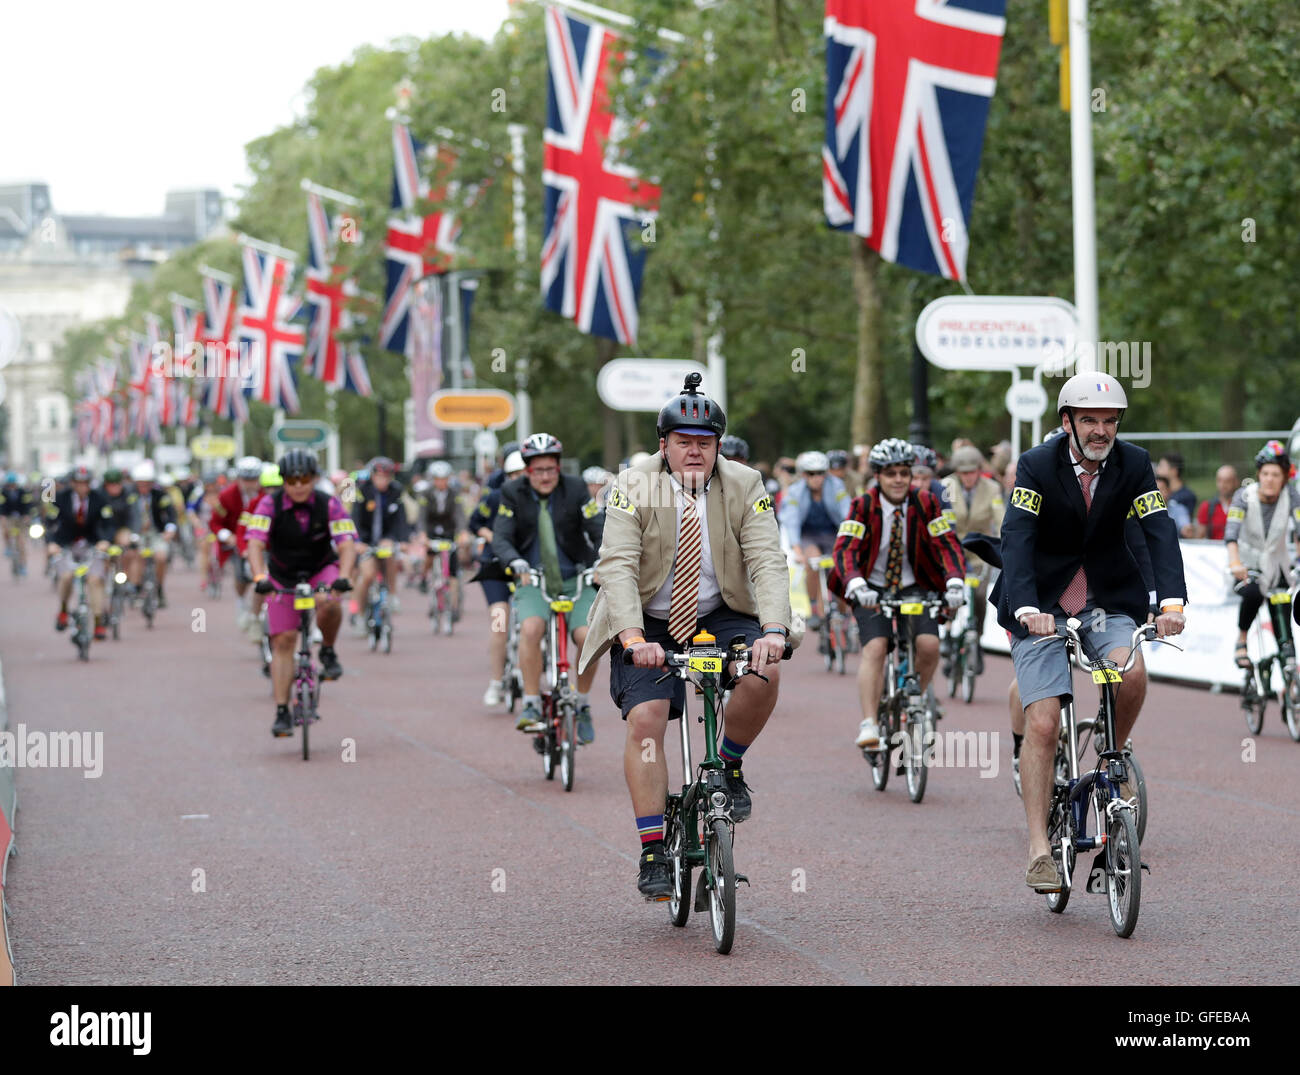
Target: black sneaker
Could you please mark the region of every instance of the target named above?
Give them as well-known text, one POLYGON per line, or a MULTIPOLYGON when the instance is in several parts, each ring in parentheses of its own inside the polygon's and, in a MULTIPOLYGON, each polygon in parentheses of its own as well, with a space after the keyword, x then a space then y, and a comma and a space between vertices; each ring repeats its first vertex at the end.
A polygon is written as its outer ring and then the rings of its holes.
POLYGON ((725 774, 727 788, 731 798, 731 815, 734 821, 739 822, 748 818, 752 810, 752 802, 748 787, 744 781, 740 766, 726 769, 725 774))
POLYGON ((322 679, 327 680, 336 680, 342 676, 343 672, 334 648, 321 645, 319 652, 320 659, 322 666, 322 679))
POLYGON ((277 707, 275 720, 272 727, 272 734, 276 737, 285 737, 292 736, 293 730, 290 712, 287 706, 277 707))
POLYGON ((673 891, 673 877, 671 860, 661 846, 643 853, 640 860, 640 871, 637 886, 638 890, 647 901, 662 901, 670 898, 673 891))

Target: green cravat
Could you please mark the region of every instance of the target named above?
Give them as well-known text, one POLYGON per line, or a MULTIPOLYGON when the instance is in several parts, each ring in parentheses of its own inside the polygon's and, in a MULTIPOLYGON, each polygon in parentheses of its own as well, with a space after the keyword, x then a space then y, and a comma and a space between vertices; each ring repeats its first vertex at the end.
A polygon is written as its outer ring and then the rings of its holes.
POLYGON ((554 597, 562 592, 563 580, 560 566, 554 525, 548 509, 548 497, 539 497, 540 510, 538 528, 543 570, 548 592, 554 597))

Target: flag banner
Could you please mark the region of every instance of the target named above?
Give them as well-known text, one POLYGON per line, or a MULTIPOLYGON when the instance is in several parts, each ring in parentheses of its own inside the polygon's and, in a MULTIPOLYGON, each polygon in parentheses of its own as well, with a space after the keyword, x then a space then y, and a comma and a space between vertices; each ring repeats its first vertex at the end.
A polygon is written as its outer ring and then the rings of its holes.
POLYGON ((305 297, 312 309, 306 349, 306 364, 313 374, 327 385, 368 396, 373 392, 359 341, 344 342, 338 339, 338 332, 353 330, 354 321, 345 301, 359 293, 356 281, 336 265, 338 225, 344 214, 331 218, 320 195, 310 191, 307 196, 308 208, 309 262, 306 272, 305 297))
POLYGON ((442 279, 421 281, 415 288, 409 317, 411 348, 409 364, 414 417, 414 448, 417 457, 441 455, 446 448, 442 429, 433 423, 429 410, 430 397, 442 387, 442 279))
POLYGON ((161 440, 161 430, 158 423, 159 410, 154 386, 153 359, 148 338, 132 332, 128 345, 128 357, 130 368, 130 379, 128 387, 130 402, 130 427, 133 435, 149 443, 161 440))
POLYGON ((612 114, 611 62, 618 54, 619 36, 599 25, 585 22, 549 6, 545 18, 548 61, 548 118, 544 136, 544 223, 541 259, 541 285, 544 306, 574 321, 583 332, 629 344, 635 343, 638 324, 638 304, 647 246, 641 237, 643 226, 658 213, 660 186, 641 179, 638 172, 617 160, 617 147, 627 125, 612 114))
POLYGON ((307 340, 302 325, 293 323, 301 310, 302 300, 289 290, 292 263, 287 258, 261 250, 246 242, 243 246, 244 302, 239 311, 238 337, 242 348, 246 346, 253 374, 250 398, 296 415, 299 410, 295 366, 301 359, 307 340))
POLYGON ((824 212, 830 227, 858 234, 887 261, 951 279, 966 280, 969 218, 989 107, 994 91, 1005 22, 1005 0, 827 0, 825 23, 827 83, 826 130, 823 157, 824 212))
POLYGON ((196 318, 195 337, 204 347, 204 371, 207 390, 203 405, 217 418, 246 421, 248 414, 243 372, 239 358, 236 326, 240 315, 233 282, 207 272, 203 272, 204 309, 196 318))
POLYGON ((204 356, 197 335, 198 320, 203 316, 197 303, 174 293, 171 297, 173 318, 173 373, 177 394, 178 424, 186 428, 197 428, 199 417, 198 395, 201 389, 204 369, 204 356))
POLYGON ((456 215, 448 208, 422 215, 422 202, 444 203, 456 197, 457 187, 449 178, 457 157, 449 147, 439 146, 434 154, 431 180, 420 175, 421 158, 428 155, 429 147, 412 136, 407 125, 395 121, 392 131, 394 170, 391 203, 394 213, 389 217, 386 249, 387 271, 385 306, 380 328, 380 345, 388 350, 408 355, 408 324, 414 283, 421 277, 448 272, 459 231, 456 215))

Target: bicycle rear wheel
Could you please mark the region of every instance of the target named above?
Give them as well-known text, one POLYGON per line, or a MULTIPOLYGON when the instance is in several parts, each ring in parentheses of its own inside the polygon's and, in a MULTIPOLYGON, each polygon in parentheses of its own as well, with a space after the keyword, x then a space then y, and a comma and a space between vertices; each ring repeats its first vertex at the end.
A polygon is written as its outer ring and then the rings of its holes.
POLYGON ((1107 894, 1112 925, 1117 935, 1123 938, 1129 937, 1135 928, 1139 911, 1141 883, 1140 843, 1131 810, 1117 810, 1108 823, 1105 861, 1107 894))
POLYGON ((731 832, 725 821, 719 819, 712 822, 708 843, 708 859, 712 882, 708 892, 710 917, 716 950, 721 954, 729 954, 734 940, 735 920, 735 894, 736 886, 731 832))
POLYGON ((1053 857, 1062 873, 1063 883, 1059 892, 1045 894, 1050 912, 1060 914, 1065 910, 1070 897, 1071 881, 1076 858, 1069 822, 1068 807, 1062 795, 1056 794, 1049 810, 1048 837, 1053 857))
POLYGON ((314 713, 312 692, 306 680, 300 677, 295 682, 295 703, 296 715, 301 726, 302 738, 302 755, 304 760, 309 760, 309 728, 314 713))
POLYGON ((1252 669, 1247 680, 1247 686, 1244 690, 1242 704, 1248 729, 1252 735, 1258 735, 1262 729, 1263 717, 1266 704, 1266 699, 1258 690, 1255 678, 1256 674, 1252 669))
POLYGON ((673 862, 673 891, 668 902, 669 920, 674 927, 684 927, 691 912, 691 866, 684 861, 685 838, 683 826, 674 800, 670 799, 665 818, 665 847, 673 862))

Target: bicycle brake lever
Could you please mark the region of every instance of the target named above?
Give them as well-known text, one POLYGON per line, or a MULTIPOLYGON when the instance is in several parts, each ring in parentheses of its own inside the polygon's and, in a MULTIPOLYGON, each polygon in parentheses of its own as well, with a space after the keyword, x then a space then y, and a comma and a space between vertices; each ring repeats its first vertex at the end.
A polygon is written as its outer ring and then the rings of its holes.
POLYGON ((762 680, 766 683, 771 683, 768 677, 754 670, 749 670, 746 674, 755 676, 762 680))

